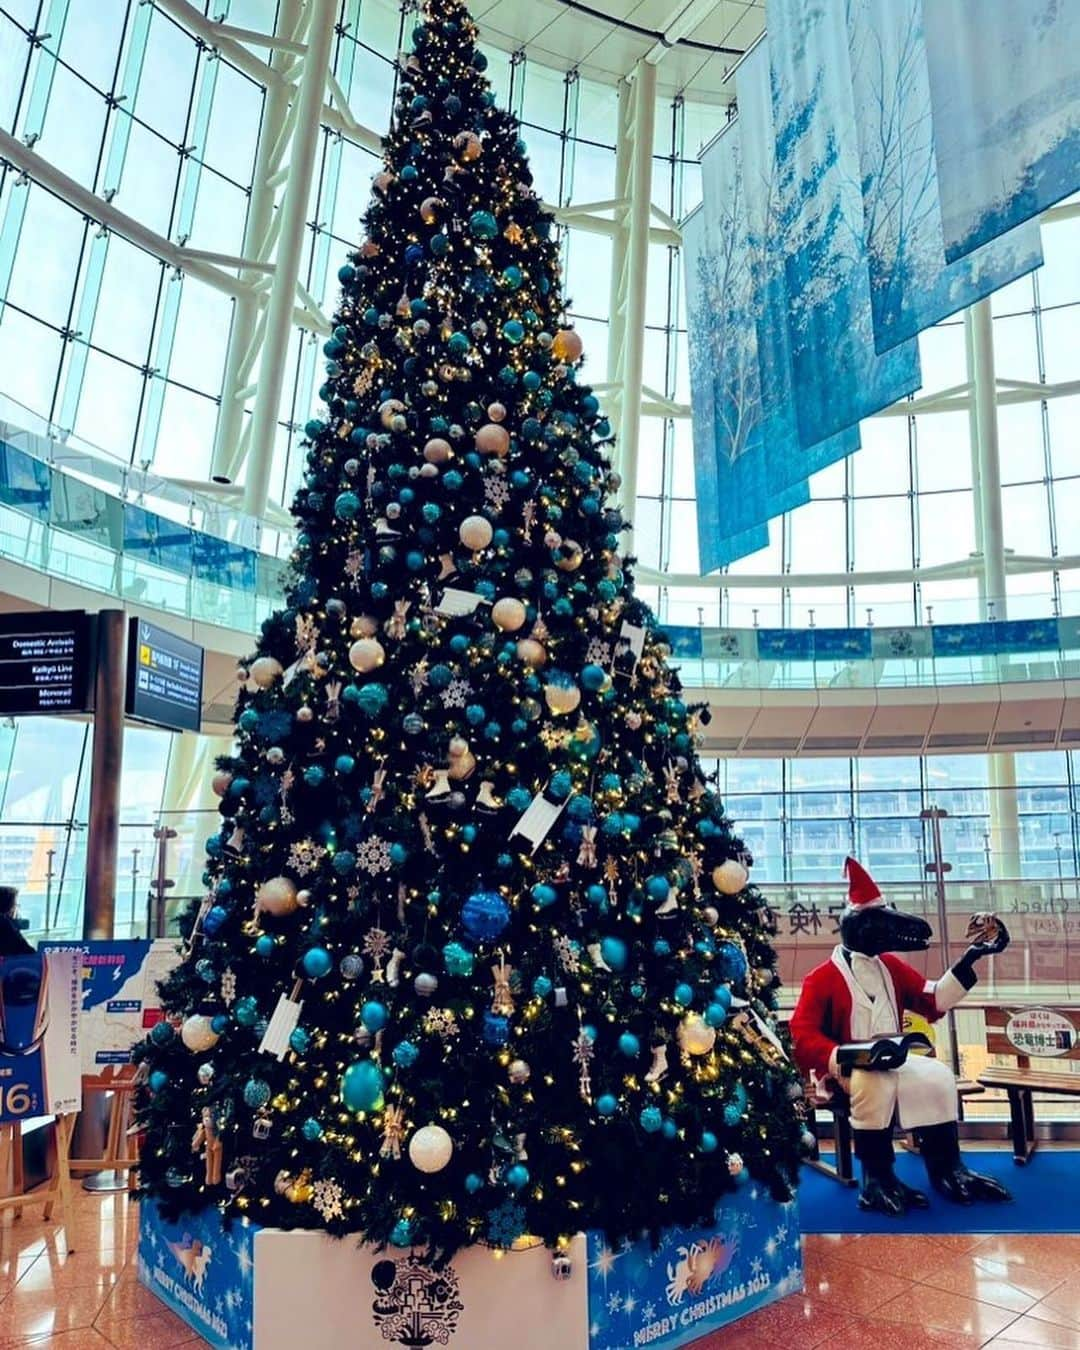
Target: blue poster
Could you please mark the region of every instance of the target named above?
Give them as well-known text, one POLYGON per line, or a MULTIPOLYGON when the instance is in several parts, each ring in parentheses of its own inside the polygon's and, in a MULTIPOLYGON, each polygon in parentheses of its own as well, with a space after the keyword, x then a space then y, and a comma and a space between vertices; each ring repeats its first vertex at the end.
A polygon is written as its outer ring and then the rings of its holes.
POLYGON ((126 553, 162 567, 186 575, 191 575, 193 563, 192 529, 133 504, 124 504, 124 549, 126 553))
POLYGON ((858 147, 845 6, 808 4, 803 0, 772 0, 769 12, 768 48, 771 72, 780 235, 784 244, 794 401, 801 445, 811 446, 912 393, 921 383, 917 345, 908 340, 881 356, 876 353, 866 248, 858 147))
POLYGON ((935 136, 923 15, 924 0, 846 0, 848 33, 876 351, 882 353, 1042 264, 1039 226, 1034 221, 1018 226, 955 262, 947 263, 934 149, 935 136))
POLYGON ((751 1182, 721 1202, 714 1225, 703 1229, 669 1229, 657 1251, 647 1240, 613 1250, 600 1233, 588 1233, 589 1350, 632 1350, 644 1346, 667 1350, 689 1344, 803 1287, 797 1203, 777 1204, 751 1182))
POLYGON ((253 1343, 253 1311, 254 1239, 258 1226, 245 1222, 234 1222, 226 1232, 215 1207, 172 1224, 163 1219, 151 1199, 140 1204, 138 1280, 217 1350, 251 1350, 253 1343))
POLYGON ((43 521, 48 519, 50 510, 51 481, 49 468, 46 464, 23 451, 4 442, 0 442, 0 503, 43 521))
POLYGON ((947 258, 953 262, 1080 189, 1080 5, 1071 0, 924 0, 924 17, 940 201, 947 258))

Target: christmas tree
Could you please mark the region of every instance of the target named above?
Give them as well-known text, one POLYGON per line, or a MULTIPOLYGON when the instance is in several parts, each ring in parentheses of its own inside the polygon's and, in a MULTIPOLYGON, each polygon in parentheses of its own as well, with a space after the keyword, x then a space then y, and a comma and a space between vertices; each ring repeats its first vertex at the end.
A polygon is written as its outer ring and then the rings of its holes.
POLYGON ((476 1241, 507 1247, 529 1234, 556 1248, 581 1228, 603 1228, 612 1242, 675 1223, 708 1222, 718 1199, 752 1175, 780 1199, 791 1193, 801 1132, 797 1082, 771 1023, 777 982, 768 910, 748 882, 748 857, 703 776, 696 752, 699 709, 687 704, 653 613, 635 597, 609 455, 611 433, 596 397, 578 377, 582 343, 566 319, 552 219, 535 194, 516 119, 494 106, 473 24, 460 0, 430 0, 401 64, 395 115, 360 245, 341 269, 342 297, 326 353, 325 416, 311 423, 290 590, 241 673, 235 753, 218 764, 221 829, 208 843, 207 896, 184 920, 184 959, 162 987, 165 1016, 141 1048, 142 1183, 170 1215, 211 1204, 269 1225, 315 1227, 446 1253, 476 1241))

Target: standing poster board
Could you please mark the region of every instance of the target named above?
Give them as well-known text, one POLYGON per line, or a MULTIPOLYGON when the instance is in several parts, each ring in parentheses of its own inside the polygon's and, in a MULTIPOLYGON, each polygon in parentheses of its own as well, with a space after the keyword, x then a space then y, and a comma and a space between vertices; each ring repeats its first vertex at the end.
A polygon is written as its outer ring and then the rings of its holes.
MULTIPOLYGON (((86 942, 73 949, 79 953, 82 1018, 82 1073, 91 1076, 108 1072, 109 1066, 128 1065, 132 1048, 161 1017, 157 983, 178 961, 176 942, 170 938, 86 942)), ((63 945, 43 941, 40 950, 52 952, 63 945)))
POLYGON ((0 1125, 48 1115, 64 1115, 81 1109, 81 1012, 79 948, 55 944, 49 951, 0 958, 0 1125))

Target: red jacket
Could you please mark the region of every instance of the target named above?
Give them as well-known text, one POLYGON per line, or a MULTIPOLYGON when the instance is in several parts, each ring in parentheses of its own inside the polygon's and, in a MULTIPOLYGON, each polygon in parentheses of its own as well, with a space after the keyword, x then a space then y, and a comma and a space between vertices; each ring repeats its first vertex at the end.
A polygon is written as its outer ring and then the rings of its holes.
MULTIPOLYGON (((808 1078, 812 1072, 822 1079, 830 1073, 830 1057, 837 1046, 851 1040, 852 993, 838 966, 830 959, 812 970, 805 978, 790 1024, 795 1060, 801 1072, 808 1078)), ((939 1007, 935 997, 933 983, 896 955, 886 953, 880 957, 893 982, 896 1005, 901 1017, 905 1011, 916 1013, 931 1021, 937 1020, 945 1009, 939 1007)))

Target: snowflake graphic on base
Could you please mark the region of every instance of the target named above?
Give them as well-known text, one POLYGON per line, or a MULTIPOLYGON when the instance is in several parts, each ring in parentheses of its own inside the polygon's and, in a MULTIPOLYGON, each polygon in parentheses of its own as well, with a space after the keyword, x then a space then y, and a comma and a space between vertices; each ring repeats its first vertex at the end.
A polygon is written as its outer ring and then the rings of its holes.
POLYGON ((608 1313, 616 1313, 622 1309, 623 1305, 623 1298, 619 1293, 614 1292, 608 1297, 607 1307, 608 1313))
POLYGON ((589 642, 586 651, 585 658, 586 662, 598 664, 605 668, 610 663, 612 652, 611 645, 600 638, 594 637, 589 642))
POLYGON ((290 845, 286 866, 298 876, 305 876, 317 870, 320 860, 326 853, 326 849, 309 838, 295 841, 290 845))
POLYGON ((315 1182, 312 1189, 312 1205, 326 1221, 344 1217, 344 1211, 342 1203, 344 1193, 342 1187, 337 1181, 330 1179, 322 1179, 315 1182))
POLYGON ((377 835, 372 835, 358 846, 356 852, 356 864, 359 869, 373 876, 389 870, 391 865, 391 847, 390 842, 377 835))
POLYGON ((456 1037, 459 1033, 459 1027, 454 1013, 451 1009, 441 1008, 432 1008, 425 1013, 423 1020, 423 1029, 429 1034, 437 1035, 445 1041, 456 1037))
POLYGON ((642 1313, 642 1319, 647 1324, 656 1320, 656 1306, 650 1301, 643 1306, 642 1313))
POLYGON ((466 679, 456 678, 442 691, 440 698, 445 708, 457 707, 464 708, 471 690, 471 685, 466 679))
POLYGON ((508 1199, 488 1213, 487 1241, 493 1245, 507 1249, 524 1234, 526 1227, 526 1211, 512 1200, 508 1199))

